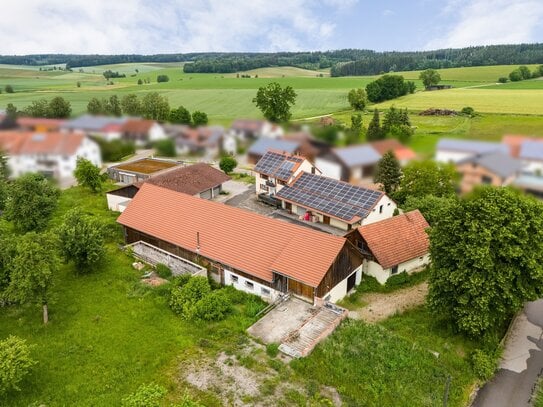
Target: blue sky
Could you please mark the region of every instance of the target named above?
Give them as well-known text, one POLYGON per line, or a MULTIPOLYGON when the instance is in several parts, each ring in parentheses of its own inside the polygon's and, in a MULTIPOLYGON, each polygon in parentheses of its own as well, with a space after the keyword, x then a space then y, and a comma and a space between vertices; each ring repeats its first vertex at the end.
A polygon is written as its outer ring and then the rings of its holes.
POLYGON ((355 48, 382 50, 418 50, 504 43, 543 42, 543 0, 286 0, 282 1, 264 0, 90 0, 16 0, 2 3, 3 18, 0 27, 0 54, 55 53, 140 53, 144 54, 157 53, 218 51, 286 51, 355 48))

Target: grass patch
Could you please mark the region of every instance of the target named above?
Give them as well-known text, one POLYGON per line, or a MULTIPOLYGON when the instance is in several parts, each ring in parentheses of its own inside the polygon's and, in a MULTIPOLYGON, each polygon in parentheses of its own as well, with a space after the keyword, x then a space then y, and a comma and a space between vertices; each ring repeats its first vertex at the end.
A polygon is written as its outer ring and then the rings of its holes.
POLYGON ((247 173, 242 172, 242 173, 235 172, 228 175, 233 179, 231 180, 240 181, 249 184, 255 184, 256 181, 254 176, 251 175, 247 173))
POLYGON ((367 325, 360 321, 346 320, 338 330, 314 351, 309 357, 291 362, 293 369, 307 380, 316 380, 319 384, 335 386, 346 405, 383 406, 436 406, 442 403, 445 385, 448 375, 453 376, 448 406, 461 406, 465 404, 475 378, 468 362, 463 354, 474 345, 432 326, 434 320, 423 308, 410 313, 405 325, 423 321, 423 326, 411 325, 414 330, 410 336, 406 336, 400 327, 375 325, 367 325), (435 350, 444 352, 437 359, 431 351, 435 350), (456 352, 457 348, 462 349, 460 353, 456 352))
POLYGON ((534 402, 534 407, 543 407, 543 380, 540 380, 539 385, 539 387, 536 394, 534 402))

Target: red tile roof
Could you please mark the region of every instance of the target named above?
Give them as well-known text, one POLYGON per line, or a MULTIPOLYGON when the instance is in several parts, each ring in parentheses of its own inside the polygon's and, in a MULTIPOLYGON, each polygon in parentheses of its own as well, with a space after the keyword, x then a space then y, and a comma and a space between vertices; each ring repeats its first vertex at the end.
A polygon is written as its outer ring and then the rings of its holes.
POLYGON ((204 256, 267 281, 272 281, 274 271, 316 288, 346 243, 344 238, 330 235, 219 203, 205 200, 145 183, 136 196, 117 220, 121 224, 194 252, 197 248, 196 234, 200 235, 200 254, 204 256))
POLYGON ((430 227, 418 209, 388 219, 359 227, 358 231, 381 266, 386 269, 404 262, 427 254, 429 250, 429 239, 425 229, 430 227))
POLYGON ((524 135, 504 135, 502 139, 502 143, 508 146, 511 156, 517 158, 519 157, 522 144, 526 141, 534 141, 543 142, 543 138, 532 137, 524 135))
POLYGON ((231 178, 221 171, 216 169, 205 163, 198 163, 184 167, 178 167, 156 175, 142 182, 136 184, 137 188, 146 183, 151 184, 175 191, 191 195, 195 195, 215 187, 231 179, 231 178))
POLYGON ((141 134, 144 133, 148 133, 149 131, 156 122, 152 120, 136 119, 129 119, 123 124, 121 130, 123 131, 121 132, 141 134))
POLYGON ((50 130, 58 130, 65 120, 59 119, 41 118, 27 117, 18 117, 17 122, 18 126, 29 129, 32 129, 37 127, 41 127, 46 128, 50 130))
POLYGON ((31 132, 9 131, 0 131, 0 148, 5 150, 11 155, 26 155, 43 154, 70 155, 75 154, 77 150, 83 142, 85 135, 78 133, 50 132, 31 132))
POLYGON ((386 139, 372 142, 368 143, 382 156, 387 152, 392 151, 398 160, 410 160, 416 158, 416 154, 414 151, 400 143, 397 139, 386 139))

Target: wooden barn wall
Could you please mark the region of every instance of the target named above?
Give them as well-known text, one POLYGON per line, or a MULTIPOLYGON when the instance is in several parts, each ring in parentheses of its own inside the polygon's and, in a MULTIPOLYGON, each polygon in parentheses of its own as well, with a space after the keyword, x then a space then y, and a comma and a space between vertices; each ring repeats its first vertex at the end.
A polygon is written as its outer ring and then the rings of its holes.
POLYGON ((363 258, 357 249, 350 243, 346 242, 341 251, 317 288, 315 295, 320 298, 323 298, 330 290, 347 277, 357 268, 362 264, 363 258))

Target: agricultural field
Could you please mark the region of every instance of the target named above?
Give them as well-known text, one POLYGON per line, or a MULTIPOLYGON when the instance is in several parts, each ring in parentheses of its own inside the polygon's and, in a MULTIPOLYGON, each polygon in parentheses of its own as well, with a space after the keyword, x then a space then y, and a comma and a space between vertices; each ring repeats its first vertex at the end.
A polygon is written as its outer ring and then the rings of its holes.
MULTIPOLYGON (((120 96, 130 93, 142 95, 147 92, 156 91, 168 97, 171 106, 183 105, 192 111, 199 110, 207 112, 212 123, 227 125, 237 117, 262 117, 252 100, 258 88, 276 80, 283 86, 292 86, 298 94, 297 102, 292 111, 295 120, 328 114, 339 114, 350 110, 346 97, 349 90, 356 87, 364 87, 376 76, 330 78, 327 71, 313 71, 290 67, 265 68, 248 71, 252 78, 237 78, 235 74, 183 74, 181 63, 135 63, 76 68, 71 72, 57 70, 41 72, 35 67, 0 65, 0 90, 9 83, 15 89, 15 94, 0 93, 0 108, 11 102, 21 109, 36 99, 63 96, 72 103, 73 115, 83 113, 89 100, 93 97, 107 97, 113 94, 120 96), (126 78, 116 78, 109 86, 101 73, 108 69, 126 74, 126 78), (155 83, 158 74, 168 75, 171 81, 164 83, 155 83), (137 85, 138 79, 151 80, 149 84, 137 85)), ((543 85, 543 80, 530 80, 512 84, 496 85, 498 76, 506 76, 515 66, 485 67, 441 69, 442 83, 450 83, 455 87, 450 90, 427 92, 421 91, 423 85, 418 79, 419 72, 401 72, 407 79, 415 81, 419 90, 415 94, 377 105, 380 110, 393 105, 418 111, 433 107, 459 109, 465 106, 471 106, 481 113, 543 115, 543 92, 539 91, 543 85)))

